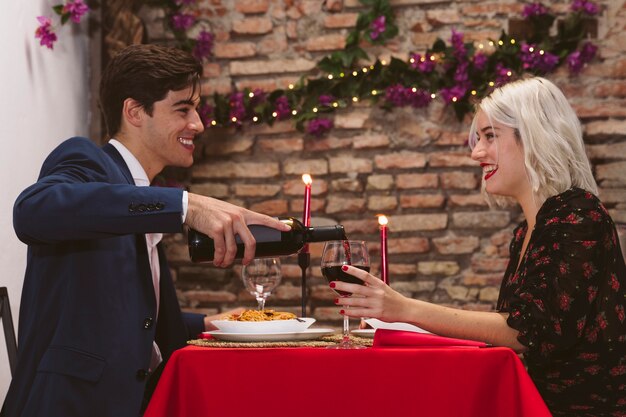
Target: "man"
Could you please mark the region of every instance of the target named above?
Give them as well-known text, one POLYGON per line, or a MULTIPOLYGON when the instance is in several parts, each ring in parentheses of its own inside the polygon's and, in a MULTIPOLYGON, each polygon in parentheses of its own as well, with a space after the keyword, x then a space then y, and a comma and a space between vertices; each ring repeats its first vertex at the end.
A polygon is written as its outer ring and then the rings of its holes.
POLYGON ((19 323, 18 364, 2 410, 5 416, 92 416, 139 416, 146 382, 151 373, 178 348, 206 327, 202 316, 181 314, 164 254, 158 242, 162 233, 180 232, 185 224, 212 237, 216 244, 214 265, 225 267, 232 263, 236 252, 235 235, 239 235, 246 245, 244 265, 254 258, 255 242, 246 224, 264 224, 280 230, 289 228, 277 220, 221 201, 172 188, 146 187, 165 166, 189 167, 193 161, 194 137, 205 130, 196 110, 200 100, 199 81, 202 67, 193 57, 179 50, 152 45, 134 45, 114 56, 103 75, 100 87, 101 107, 111 141, 100 149, 86 138, 71 138, 54 150, 44 162, 38 181, 19 195, 14 208, 14 227, 19 238, 29 246, 19 323))

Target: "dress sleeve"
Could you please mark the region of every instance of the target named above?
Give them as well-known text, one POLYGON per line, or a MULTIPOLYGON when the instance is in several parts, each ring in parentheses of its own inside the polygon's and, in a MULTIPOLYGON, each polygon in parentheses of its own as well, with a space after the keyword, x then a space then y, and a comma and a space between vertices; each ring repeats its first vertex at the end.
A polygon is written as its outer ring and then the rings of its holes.
POLYGON ((522 283, 509 299, 510 313, 508 324, 519 331, 518 340, 532 350, 538 350, 543 357, 549 357, 552 352, 568 349, 582 337, 598 337, 589 331, 597 326, 588 326, 588 321, 598 319, 587 315, 591 310, 590 306, 598 296, 598 290, 602 281, 607 278, 603 269, 608 231, 601 211, 576 209, 547 220, 542 228, 537 228, 519 270, 519 278, 522 283))

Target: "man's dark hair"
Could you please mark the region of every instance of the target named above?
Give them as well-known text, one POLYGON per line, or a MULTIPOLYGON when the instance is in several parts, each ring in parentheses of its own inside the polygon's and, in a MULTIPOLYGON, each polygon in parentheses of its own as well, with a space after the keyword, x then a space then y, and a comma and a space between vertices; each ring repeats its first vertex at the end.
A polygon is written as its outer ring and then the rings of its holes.
POLYGON ((154 103, 163 99, 169 91, 177 91, 193 86, 192 97, 199 88, 200 77, 202 73, 202 65, 191 55, 179 49, 152 44, 131 45, 121 51, 111 59, 103 73, 100 84, 100 108, 104 118, 108 136, 112 137, 120 131, 123 103, 128 98, 132 98, 142 105, 147 114, 152 115, 154 103))

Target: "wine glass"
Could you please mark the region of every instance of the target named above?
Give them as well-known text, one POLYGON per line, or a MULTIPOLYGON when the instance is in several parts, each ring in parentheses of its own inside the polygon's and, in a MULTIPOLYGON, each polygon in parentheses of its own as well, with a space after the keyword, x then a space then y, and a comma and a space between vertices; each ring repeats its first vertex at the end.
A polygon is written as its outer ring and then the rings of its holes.
MULTIPOLYGON (((363 281, 353 276, 346 273, 342 270, 342 265, 350 265, 369 272, 370 268, 370 260, 366 244, 364 241, 343 240, 339 241, 327 241, 324 247, 321 260, 321 267, 322 273, 329 283, 332 281, 341 281, 349 283, 363 284, 363 281)), ((364 346, 355 345, 350 341, 349 332, 349 320, 348 316, 344 314, 343 321, 343 337, 341 343, 332 348, 361 348, 364 346)), ((334 290, 341 298, 350 297, 352 294, 344 291, 334 290)), ((344 309, 349 308, 344 305, 344 309)))
POLYGON ((242 269, 242 279, 246 288, 251 294, 255 296, 258 303, 258 310, 262 311, 265 307, 265 303, 266 299, 274 289, 278 286, 281 281, 282 276, 280 258, 258 258, 252 260, 248 265, 244 265, 242 269))

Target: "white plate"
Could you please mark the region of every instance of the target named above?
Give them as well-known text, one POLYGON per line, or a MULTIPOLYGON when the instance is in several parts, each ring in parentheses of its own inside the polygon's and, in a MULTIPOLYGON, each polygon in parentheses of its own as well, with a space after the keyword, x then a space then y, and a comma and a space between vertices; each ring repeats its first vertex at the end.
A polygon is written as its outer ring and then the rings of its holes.
POLYGON ((303 331, 297 332, 269 333, 234 333, 219 331, 212 331, 202 333, 204 334, 208 334, 219 340, 237 342, 260 342, 283 341, 298 341, 318 339, 323 336, 333 334, 336 330, 328 328, 316 328, 314 329, 307 329, 303 331))
POLYGON ((275 333, 298 332, 304 331, 312 325, 316 320, 313 318, 301 318, 302 322, 294 319, 286 320, 260 321, 245 321, 223 320, 215 320, 211 322, 214 325, 221 331, 227 333, 243 333, 260 334, 275 333))
POLYGON ((350 333, 356 336, 364 338, 374 338, 374 336, 376 329, 354 329, 356 330, 351 330, 351 332, 350 333))
POLYGON ((375 329, 382 329, 399 330, 416 332, 421 333, 427 333, 432 334, 432 333, 411 324, 402 322, 385 322, 377 319, 370 318, 363 320, 368 324, 375 329))

